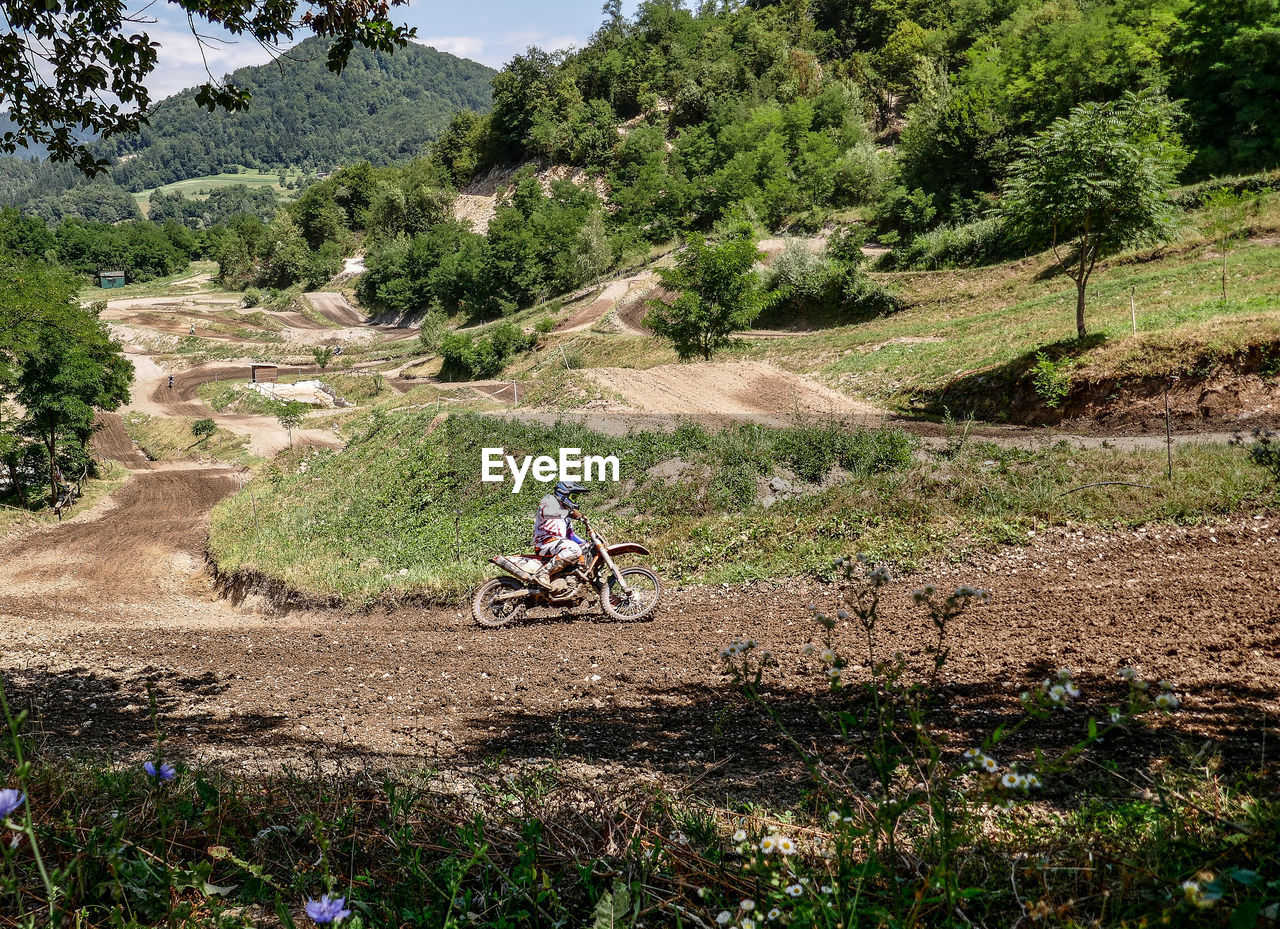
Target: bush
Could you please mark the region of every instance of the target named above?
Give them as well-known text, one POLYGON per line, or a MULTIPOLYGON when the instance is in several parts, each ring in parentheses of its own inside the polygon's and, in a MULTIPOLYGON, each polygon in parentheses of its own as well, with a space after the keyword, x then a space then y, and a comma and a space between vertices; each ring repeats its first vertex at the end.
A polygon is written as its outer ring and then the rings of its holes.
POLYGON ((214 434, 216 427, 214 421, 210 418, 196 419, 192 424, 191 429, 193 436, 199 440, 206 439, 214 434))
POLYGON ((802 301, 815 299, 821 296, 830 281, 833 271, 830 263, 798 239, 788 237, 782 253, 775 262, 772 271, 771 286, 774 290, 786 292, 792 299, 802 301))
POLYGON ((261 290, 256 287, 249 287, 244 292, 242 299, 242 306, 246 308, 251 308, 259 306, 262 301, 263 297, 261 290))
POLYGON ((493 326, 485 335, 476 340, 466 333, 452 332, 442 338, 439 350, 445 361, 441 372, 448 377, 459 374, 465 379, 480 379, 496 377, 500 374, 508 361, 515 354, 532 348, 536 343, 536 336, 526 334, 513 323, 505 322, 493 326))
POLYGON ((1036 358, 1036 364, 1032 373, 1032 384, 1036 393, 1049 409, 1058 409, 1070 392, 1072 377, 1071 372, 1074 366, 1074 360, 1066 359, 1055 362, 1043 352, 1038 352, 1036 358))
POLYGON ((908 243, 894 249, 884 260, 883 267, 900 270, 913 269, 931 270, 972 266, 1026 255, 1041 243, 1029 243, 1015 233, 999 217, 987 217, 963 224, 944 226, 919 234, 908 243))
POLYGON ((419 343, 426 350, 432 352, 438 351, 448 331, 448 318, 438 301, 433 303, 431 307, 423 317, 418 336, 419 343))

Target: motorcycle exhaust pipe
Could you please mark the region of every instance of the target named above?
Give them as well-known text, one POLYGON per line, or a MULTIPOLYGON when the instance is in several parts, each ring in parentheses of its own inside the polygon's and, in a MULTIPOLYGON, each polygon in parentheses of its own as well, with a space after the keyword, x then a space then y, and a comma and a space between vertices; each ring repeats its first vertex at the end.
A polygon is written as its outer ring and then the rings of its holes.
POLYGON ((492 558, 491 561, 496 565, 519 579, 529 583, 535 583, 533 574, 506 556, 500 555, 492 558))

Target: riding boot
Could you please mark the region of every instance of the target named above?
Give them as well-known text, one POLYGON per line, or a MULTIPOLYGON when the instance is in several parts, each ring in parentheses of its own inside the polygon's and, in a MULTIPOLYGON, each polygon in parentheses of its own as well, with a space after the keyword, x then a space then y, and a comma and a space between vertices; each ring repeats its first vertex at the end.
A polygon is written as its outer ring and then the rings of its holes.
POLYGON ((552 560, 544 563, 533 576, 533 581, 545 590, 552 590, 552 572, 555 564, 552 560))

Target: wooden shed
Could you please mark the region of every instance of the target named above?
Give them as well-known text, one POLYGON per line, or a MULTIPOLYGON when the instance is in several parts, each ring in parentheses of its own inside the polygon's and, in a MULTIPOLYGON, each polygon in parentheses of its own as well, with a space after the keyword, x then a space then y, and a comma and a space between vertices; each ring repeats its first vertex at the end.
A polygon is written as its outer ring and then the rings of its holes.
POLYGON ((251 383, 273 383, 278 382, 278 366, 274 364, 264 363, 250 363, 251 383))

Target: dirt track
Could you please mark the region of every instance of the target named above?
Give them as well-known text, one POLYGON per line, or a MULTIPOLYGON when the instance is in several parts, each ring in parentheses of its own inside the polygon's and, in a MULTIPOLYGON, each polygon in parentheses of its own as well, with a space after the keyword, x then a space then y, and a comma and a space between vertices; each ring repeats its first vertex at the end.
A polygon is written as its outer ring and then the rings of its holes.
POLYGON ((640 412, 675 414, 745 415, 801 413, 880 416, 880 410, 822 386, 811 380, 760 362, 738 362, 697 365, 665 365, 647 369, 606 368, 589 370, 589 375, 604 387, 625 397, 630 408, 640 412))
MULTIPOLYGON (((782 659, 769 693, 793 732, 804 738, 823 734, 812 703, 824 690, 798 649, 815 633, 806 603, 835 607, 832 590, 800 580, 672 591, 654 620, 624 627, 589 613, 552 613, 507 630, 481 631, 461 609, 404 609, 376 614, 308 612, 272 617, 254 597, 237 603, 217 596, 202 564, 208 510, 237 485, 231 469, 152 464, 137 454, 117 417, 107 417, 94 447, 136 471, 108 502, 0 546, 0 660, 14 697, 52 748, 138 757, 152 748, 145 685, 156 686, 170 753, 252 767, 317 758, 331 763, 470 763, 497 755, 559 757, 613 770, 645 768, 739 795, 785 789, 792 756, 757 714, 729 695, 714 652, 736 635, 752 636, 782 659)), ((1151 679, 1170 678, 1185 698, 1185 709, 1150 733, 1124 737, 1129 760, 1140 764, 1170 726, 1198 732, 1235 758, 1256 758, 1264 725, 1275 731, 1280 650, 1280 581, 1273 568, 1280 520, 1243 519, 1226 526, 1103 534, 1060 534, 952 570, 942 583, 973 582, 993 589, 994 604, 967 617, 951 631, 952 658, 945 684, 948 708, 935 722, 954 731, 956 747, 979 741, 1012 711, 1018 691, 1062 665, 1076 667, 1091 712, 1120 699, 1115 668, 1133 662, 1151 679)), ((800 412, 877 417, 880 413, 801 377, 758 363, 595 372, 602 383, 631 397, 641 417, 667 418, 682 413, 754 419, 800 412)), ((136 355, 138 374, 132 407, 159 415, 210 416, 195 392, 199 384, 244 366, 204 366, 179 374, 174 389, 150 358, 136 355)), ((920 578, 895 583, 888 596, 880 654, 899 648, 917 668, 927 663, 928 623, 908 607, 908 593, 920 578)), ((254 436, 266 454, 284 443, 283 430, 268 417, 214 416, 219 423, 254 436)), ((1057 718, 1048 737, 1068 744, 1078 737, 1086 717, 1075 709, 1057 718)), ((859 636, 841 629, 852 655, 859 636)))
MULTIPOLYGON (((470 762, 507 750, 518 756, 560 753, 570 759, 698 776, 729 790, 753 790, 786 754, 749 710, 727 697, 714 652, 736 635, 751 635, 782 658, 773 696, 801 733, 814 726, 815 667, 798 654, 815 629, 804 608, 811 601, 835 608, 831 590, 803 581, 673 591, 655 620, 623 626, 586 613, 549 614, 508 630, 483 631, 458 609, 402 610, 388 614, 299 613, 273 619, 216 599, 200 567, 204 520, 211 504, 235 487, 227 470, 173 469, 138 473, 103 514, 28 536, 0 551, 0 630, 13 686, 53 745, 133 754, 145 750, 149 735, 144 684, 151 681, 160 692, 171 752, 250 766, 295 761, 312 751, 322 758, 470 762)), ((1213 528, 1059 536, 954 570, 941 583, 975 582, 992 588, 995 601, 952 629, 951 710, 940 722, 966 740, 980 739, 1015 704, 1015 693, 1061 665, 1075 667, 1093 708, 1118 699, 1115 668, 1133 662, 1148 677, 1174 680, 1187 705, 1173 723, 1222 741, 1232 756, 1256 752, 1262 710, 1279 710, 1274 684, 1280 663, 1280 581, 1272 569, 1278 523, 1267 518, 1213 528)), ((895 583, 888 597, 881 649, 902 649, 914 666, 924 666, 929 624, 908 607, 907 593, 918 580, 895 583)), ((851 654, 860 654, 860 633, 841 630, 851 654)))

